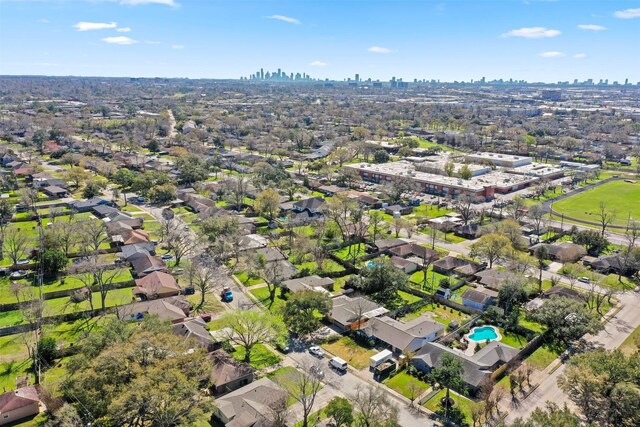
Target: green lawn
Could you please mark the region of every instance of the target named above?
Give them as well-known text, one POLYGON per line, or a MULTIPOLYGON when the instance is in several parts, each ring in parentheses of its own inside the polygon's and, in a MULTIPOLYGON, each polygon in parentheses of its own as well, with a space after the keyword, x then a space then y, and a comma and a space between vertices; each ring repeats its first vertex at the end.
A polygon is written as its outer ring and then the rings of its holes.
POLYGON ((400 319, 405 322, 412 320, 426 313, 434 320, 447 325, 454 320, 458 322, 458 324, 462 324, 468 321, 470 317, 464 313, 442 305, 439 306, 435 304, 427 304, 415 312, 409 313, 400 319))
POLYGON ((542 333, 546 330, 545 326, 539 323, 525 319, 526 318, 522 317, 519 320, 519 324, 524 327, 529 329, 537 333, 542 333))
POLYGON ((403 299, 402 300, 408 304, 412 304, 413 303, 421 300, 422 298, 419 297, 404 291, 398 291, 399 296, 403 299))
POLYGON ((370 357, 378 353, 375 350, 362 346, 349 337, 343 337, 337 341, 327 344, 322 345, 323 348, 329 352, 347 361, 350 365, 359 370, 368 367, 370 363, 370 357))
POLYGON ((262 280, 258 278, 254 279, 255 278, 249 278, 248 274, 244 272, 237 272, 239 273, 235 273, 235 277, 243 284, 248 287, 251 286, 262 283, 264 282, 262 280))
POLYGON ((553 204, 554 211, 579 219, 599 223, 599 201, 604 202, 609 210, 615 210, 617 214, 613 224, 625 226, 630 215, 633 218, 640 218, 640 184, 633 184, 622 181, 613 181, 557 202, 553 204))
MULTIPOLYGON (((434 272, 432 266, 429 266, 426 273, 427 279, 427 286, 431 287, 435 290, 438 286, 441 280, 445 279, 448 277, 438 273, 434 272)), ((420 270, 415 272, 411 275, 409 279, 412 284, 414 284, 420 288, 422 288, 424 283, 424 271, 420 270)))
MULTIPOLYGON (((295 381, 296 376, 300 375, 299 371, 295 368, 290 366, 279 368, 267 374, 266 377, 270 379, 277 384, 284 388, 293 381, 295 381)), ((287 406, 291 406, 297 402, 293 396, 289 395, 287 397, 287 406)))
MULTIPOLYGON (((250 365, 254 368, 260 370, 278 363, 282 360, 264 345, 260 344, 256 344, 251 351, 250 365)), ((232 356, 239 361, 243 361, 245 354, 245 349, 242 347, 236 347, 234 352, 232 352, 232 356)))
POLYGON ((539 370, 543 370, 554 360, 559 356, 560 352, 554 348, 544 344, 532 354, 525 360, 535 368, 539 370))
MULTIPOLYGON (((472 426, 471 412, 471 408, 477 404, 469 399, 456 393, 451 390, 450 396, 455 402, 451 413, 460 412, 463 418, 461 425, 464 426, 472 426)), ((443 389, 425 403, 425 407, 433 412, 442 415, 444 414, 440 400, 446 395, 446 390, 443 389)))
POLYGON ((272 303, 269 299, 269 291, 267 287, 263 287, 250 290, 250 291, 261 303, 271 311, 276 312, 281 310, 286 302, 286 300, 280 297, 280 292, 276 290, 276 295, 274 300, 272 303))
POLYGON ((520 349, 524 347, 528 342, 526 338, 520 335, 515 334, 510 332, 506 332, 503 328, 499 328, 499 331, 502 337, 501 342, 512 347, 520 349))
POLYGON ((343 267, 332 259, 325 259, 322 268, 322 270, 318 270, 318 264, 314 261, 310 261, 294 264, 299 270, 308 269, 310 274, 316 274, 329 273, 343 271, 343 267))
POLYGON ((385 385, 406 397, 410 399, 413 397, 415 399, 426 390, 430 387, 430 385, 410 375, 403 371, 384 381, 385 385))
POLYGON ((356 244, 345 247, 332 252, 339 258, 346 261, 350 261, 366 254, 366 246, 361 243, 360 244, 356 244))

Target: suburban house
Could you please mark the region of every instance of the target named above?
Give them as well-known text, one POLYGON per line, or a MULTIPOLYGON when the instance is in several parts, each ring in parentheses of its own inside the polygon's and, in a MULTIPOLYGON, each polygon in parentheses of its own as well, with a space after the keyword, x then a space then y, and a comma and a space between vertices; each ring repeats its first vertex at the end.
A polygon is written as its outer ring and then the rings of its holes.
POLYGON ((134 217, 126 213, 120 211, 116 211, 109 214, 103 218, 103 221, 108 222, 118 222, 123 223, 129 226, 133 229, 138 229, 142 227, 143 223, 143 217, 134 217))
POLYGON ((457 235, 469 239, 474 239, 479 237, 480 227, 479 223, 470 223, 472 224, 463 225, 456 228, 455 233, 457 235))
POLYGON ((299 278, 287 280, 281 283, 281 286, 287 289, 291 292, 298 292, 306 290, 311 290, 321 292, 331 292, 334 288, 334 281, 330 278, 325 278, 315 275, 299 278))
POLYGON ((321 215, 323 206, 325 203, 324 198, 320 196, 316 197, 310 198, 294 202, 292 206, 292 211, 300 213, 306 211, 312 216, 321 215))
POLYGON ((127 260, 131 257, 137 254, 155 255, 155 244, 148 242, 143 243, 139 243, 121 246, 120 249, 120 255, 122 259, 127 260))
POLYGON ((474 275, 485 268, 485 264, 476 262, 462 258, 446 256, 432 263, 434 272, 449 276, 455 274, 464 277, 469 277, 474 275))
POLYGON ((490 378, 492 373, 499 367, 508 362, 518 354, 519 350, 510 346, 501 343, 497 341, 492 341, 472 356, 468 356, 459 351, 438 343, 432 342, 425 344, 419 352, 412 358, 412 362, 415 368, 424 372, 430 372, 432 368, 438 366, 438 362, 444 354, 449 354, 457 358, 461 361, 464 370, 463 375, 463 381, 470 394, 474 395, 478 393, 482 384, 490 378))
POLYGON ((47 173, 42 172, 44 173, 40 173, 32 175, 33 188, 37 189, 46 187, 50 186, 67 187, 67 181, 61 178, 56 178, 47 173))
POLYGON ((287 260, 285 255, 278 249, 273 247, 266 247, 255 250, 259 257, 264 257, 265 264, 265 274, 269 276, 270 280, 277 281, 287 280, 292 278, 300 272, 292 263, 287 260))
POLYGON ((183 321, 188 314, 184 309, 174 304, 167 299, 158 299, 156 300, 140 302, 122 306, 117 309, 119 318, 124 321, 135 321, 140 320, 147 315, 156 315, 162 320, 167 320, 175 324, 183 321))
POLYGON ((484 311, 497 298, 498 294, 497 292, 488 289, 480 288, 475 289, 468 289, 464 291, 462 295, 462 299, 463 305, 473 308, 477 310, 484 311))
POLYGON ((543 298, 550 298, 555 296, 558 297, 562 297, 572 299, 577 301, 584 302, 583 296, 576 290, 568 288, 564 286, 556 285, 545 291, 542 295, 543 298))
POLYGON ((493 269, 488 269, 486 270, 480 271, 475 274, 478 283, 491 290, 498 291, 504 282, 511 274, 511 273, 504 271, 493 269))
POLYGON ((283 399, 287 399, 287 392, 285 391, 267 377, 263 377, 223 396, 217 399, 216 398, 214 416, 224 425, 230 427, 242 427, 265 426, 269 425, 268 418, 272 407, 281 403, 283 399))
POLYGON ((407 259, 402 258, 398 256, 393 256, 390 258, 390 262, 393 266, 402 271, 406 274, 411 274, 417 270, 418 270, 419 266, 417 263, 407 259))
POLYGON ((607 255, 601 256, 590 262, 589 264, 592 269, 602 274, 615 274, 630 275, 634 274, 638 271, 638 267, 632 263, 626 262, 625 257, 619 254, 615 254, 611 255, 607 255))
POLYGON ((198 345, 205 348, 210 351, 213 350, 215 344, 213 338, 205 326, 205 321, 199 317, 187 319, 180 323, 173 324, 173 335, 182 336, 188 339, 194 339, 198 345))
POLYGON ((146 254, 140 253, 131 256, 128 260, 131 264, 134 271, 134 275, 138 277, 143 277, 155 271, 167 272, 167 269, 164 263, 160 258, 146 254))
POLYGON ((7 392, 0 395, 0 425, 4 425, 13 424, 20 420, 37 415, 44 407, 40 400, 37 388, 34 386, 27 386, 16 390, 7 392))
POLYGON ((103 205, 108 206, 114 206, 113 203, 105 199, 98 197, 93 198, 84 200, 73 201, 68 204, 71 209, 77 212, 90 212, 94 207, 103 205))
POLYGON ((393 238, 389 239, 380 239, 375 241, 375 245, 378 251, 382 251, 389 250, 396 247, 411 243, 411 241, 407 239, 399 238, 393 238))
POLYGON ((537 244, 529 248, 529 250, 533 255, 540 246, 546 248, 549 260, 555 260, 561 262, 575 262, 587 254, 586 249, 580 245, 575 244, 571 242, 559 242, 561 243, 547 244, 543 243, 537 244))
POLYGON ((410 206, 392 205, 385 208, 384 207, 384 212, 389 215, 396 217, 403 215, 407 215, 412 213, 414 208, 410 206))
POLYGON ((393 255, 404 258, 412 257, 414 256, 430 263, 440 258, 441 254, 437 251, 415 243, 408 243, 400 246, 394 247, 390 249, 390 253, 393 255))
POLYGON ((406 323, 404 323, 386 316, 371 318, 363 330, 369 338, 372 338, 390 347, 393 352, 399 354, 417 352, 425 343, 433 341, 444 333, 445 326, 425 316, 421 316, 406 323))
POLYGON ((53 185, 49 186, 41 187, 40 190, 46 195, 52 198, 63 198, 67 196, 68 196, 68 190, 58 186, 53 185))
POLYGON ((344 330, 351 330, 360 328, 364 326, 368 320, 388 313, 388 310, 380 305, 364 297, 357 297, 353 298, 343 295, 332 299, 332 309, 329 315, 329 320, 335 325, 344 330))
POLYGON ((259 234, 248 234, 241 237, 238 242, 238 248, 241 250, 249 250, 262 248, 267 247, 269 241, 265 237, 259 234))
POLYGON ((123 245, 142 244, 149 242, 149 233, 143 230, 133 230, 135 229, 127 230, 126 229, 121 231, 118 237, 112 235, 112 241, 119 244, 123 245))
POLYGON ((133 294, 139 297, 143 300, 148 300, 178 295, 181 289, 176 280, 171 274, 159 271, 155 271, 139 279, 135 279, 136 286, 133 290, 133 294))
POLYGON ((100 218, 104 218, 114 213, 118 212, 120 211, 116 208, 108 205, 99 205, 91 208, 91 213, 92 211, 96 217, 100 218))
POLYGON ((209 376, 209 381, 212 394, 216 397, 219 397, 236 390, 254 381, 254 370, 250 365, 242 363, 238 361, 223 350, 216 350, 208 355, 214 365, 209 376))

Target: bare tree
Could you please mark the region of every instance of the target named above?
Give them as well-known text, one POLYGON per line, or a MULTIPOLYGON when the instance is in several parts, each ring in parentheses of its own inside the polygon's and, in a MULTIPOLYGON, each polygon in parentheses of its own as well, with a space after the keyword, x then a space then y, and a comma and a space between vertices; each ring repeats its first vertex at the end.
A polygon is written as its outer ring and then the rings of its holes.
POLYGON ((541 231, 545 224, 546 212, 541 205, 534 205, 529 208, 526 215, 530 219, 533 224, 536 235, 540 235, 541 231))
POLYGON ((4 250, 12 261, 14 266, 16 265, 18 261, 26 255, 30 242, 27 233, 22 232, 16 228, 8 229, 2 242, 4 250))
POLYGON ((365 427, 371 427, 377 425, 394 424, 398 424, 398 407, 391 402, 386 393, 377 387, 369 385, 364 387, 358 386, 350 399, 359 415, 360 423, 365 427))
POLYGON ((317 361, 314 365, 292 372, 284 378, 283 383, 284 388, 292 399, 294 399, 301 404, 303 417, 302 422, 303 427, 309 427, 309 418, 318 393, 323 386, 321 381, 319 372, 322 372, 319 364, 317 361))
POLYGON ((453 205, 455 210, 460 214, 462 219, 465 226, 475 217, 477 216, 477 212, 474 206, 475 198, 468 194, 463 194, 455 200, 453 205))
POLYGON ((199 261, 192 261, 186 269, 190 285, 197 290, 201 297, 199 303, 194 310, 198 311, 204 306, 206 298, 206 294, 212 292, 219 285, 221 272, 220 272, 219 268, 213 265, 213 260, 210 267, 199 261))
POLYGON ((70 267, 70 273, 76 275, 81 282, 90 290, 96 288, 100 295, 102 313, 106 312, 106 299, 109 291, 113 288, 114 282, 121 270, 110 264, 105 264, 100 261, 97 255, 93 255, 87 260, 70 267))
POLYGON ((162 229, 167 231, 164 238, 170 251, 173 251, 175 258, 175 266, 179 265, 182 258, 191 255, 199 245, 198 239, 193 236, 191 229, 183 222, 175 216, 174 218, 162 220, 162 229))
POLYGON ((607 227, 616 219, 616 214, 615 210, 609 210, 605 202, 601 201, 599 205, 598 217, 601 229, 601 233, 604 238, 607 227))
POLYGON ((94 220, 87 220, 79 223, 78 234, 79 241, 82 246, 82 253, 89 255, 97 255, 102 244, 108 242, 108 237, 106 233, 106 225, 101 221, 96 219, 94 220))
POLYGON ((289 408, 287 405, 287 396, 283 394, 282 396, 278 396, 268 405, 268 409, 269 413, 265 415, 269 421, 269 427, 288 427, 288 422, 290 418, 290 413, 289 408))

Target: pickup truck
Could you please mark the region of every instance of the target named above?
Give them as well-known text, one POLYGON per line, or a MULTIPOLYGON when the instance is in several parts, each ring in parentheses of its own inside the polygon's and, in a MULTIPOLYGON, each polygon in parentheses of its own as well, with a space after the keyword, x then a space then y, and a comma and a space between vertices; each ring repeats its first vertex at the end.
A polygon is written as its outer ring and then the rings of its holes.
POLYGON ((230 288, 225 286, 221 292, 221 298, 223 302, 229 302, 233 301, 233 294, 230 288))

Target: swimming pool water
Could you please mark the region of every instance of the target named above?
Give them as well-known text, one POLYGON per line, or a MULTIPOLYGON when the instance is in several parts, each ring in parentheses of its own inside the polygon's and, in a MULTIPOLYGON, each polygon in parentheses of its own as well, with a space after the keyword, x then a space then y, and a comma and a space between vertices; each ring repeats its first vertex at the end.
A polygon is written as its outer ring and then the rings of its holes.
POLYGON ((475 341, 480 342, 488 340, 494 340, 498 337, 494 327, 488 326, 483 327, 477 327, 473 329, 471 334, 467 337, 471 340, 475 341))

